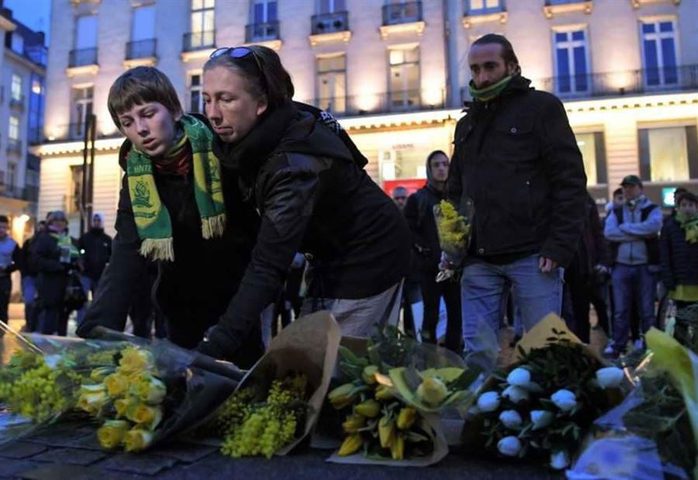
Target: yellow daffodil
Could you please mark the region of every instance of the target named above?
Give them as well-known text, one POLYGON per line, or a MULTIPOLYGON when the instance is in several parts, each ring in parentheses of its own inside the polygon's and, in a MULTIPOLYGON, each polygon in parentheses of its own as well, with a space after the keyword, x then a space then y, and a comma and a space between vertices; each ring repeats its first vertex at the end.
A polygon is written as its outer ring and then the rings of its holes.
POLYGON ((119 446, 123 442, 124 438, 130 427, 130 425, 127 421, 119 420, 107 420, 97 431, 98 440, 101 446, 106 449, 113 449, 119 446))
POLYGON ((128 347, 121 351, 122 356, 119 363, 119 370, 125 373, 134 373, 146 371, 150 371, 154 369, 155 363, 152 355, 149 351, 136 347, 128 347))

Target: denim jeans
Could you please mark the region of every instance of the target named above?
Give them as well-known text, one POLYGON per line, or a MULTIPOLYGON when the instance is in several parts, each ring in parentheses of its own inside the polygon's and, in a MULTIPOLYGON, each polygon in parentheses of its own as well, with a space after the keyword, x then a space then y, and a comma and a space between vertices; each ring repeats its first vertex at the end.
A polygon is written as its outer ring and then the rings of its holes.
POLYGON ((501 314, 501 297, 505 294, 507 281, 511 282, 514 305, 520 309, 521 322, 525 330, 529 330, 550 312, 560 315, 562 300, 562 283, 563 269, 559 267, 552 272, 542 273, 539 269, 539 255, 535 254, 507 264, 499 265, 482 262, 473 263, 465 267, 461 280, 462 293, 463 333, 467 351, 481 351, 488 346, 479 344, 478 325, 481 321, 492 328, 494 332, 498 332, 501 314))
POLYGON ((634 305, 639 318, 643 334, 655 324, 654 304, 656 283, 655 277, 647 265, 630 265, 616 264, 613 269, 612 276, 614 307, 613 336, 615 348, 619 351, 624 351, 627 343, 630 331, 631 313, 634 305))
POLYGON ((22 275, 21 280, 22 296, 25 306, 25 316, 26 330, 29 332, 34 332, 37 327, 35 307, 35 301, 37 296, 36 281, 36 276, 22 275))

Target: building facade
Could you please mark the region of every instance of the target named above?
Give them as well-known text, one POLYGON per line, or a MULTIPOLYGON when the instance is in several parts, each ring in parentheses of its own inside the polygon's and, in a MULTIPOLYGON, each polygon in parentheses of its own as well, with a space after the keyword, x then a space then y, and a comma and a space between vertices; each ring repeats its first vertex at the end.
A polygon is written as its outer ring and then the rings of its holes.
POLYGON ((0 60, 0 214, 8 215, 11 221, 12 235, 20 244, 26 235, 25 227, 29 228, 28 220, 36 215, 38 198, 40 159, 30 151, 31 146, 43 140, 43 121, 45 90, 44 86, 47 55, 43 33, 33 31, 12 17, 11 10, 0 8, 0 33, 4 39, 3 46, 3 53, 0 60))
POLYGON ((170 77, 186 110, 202 112, 202 65, 216 47, 259 43, 277 50, 295 82, 295 99, 325 108, 338 117, 370 162, 366 168, 375 181, 388 190, 397 184, 418 185, 426 176, 424 161, 429 152, 438 148, 451 153, 453 131, 465 101, 469 101, 467 51, 474 40, 488 32, 502 33, 512 41, 526 77, 531 78, 535 87, 556 93, 564 102, 584 158, 590 190, 602 204, 625 174, 640 174, 647 182, 646 190, 658 202, 664 190, 683 185, 698 189, 698 0, 424 0, 420 2, 350 0, 53 0, 51 25, 54 41, 48 59, 46 118, 43 143, 34 150, 42 158, 39 215, 60 207, 73 217, 72 230, 76 233, 82 202, 85 119, 95 114, 96 130, 90 209, 104 213, 108 231, 113 225, 120 181, 117 153, 122 138, 109 117, 106 101, 112 80, 134 65, 155 65, 170 77))

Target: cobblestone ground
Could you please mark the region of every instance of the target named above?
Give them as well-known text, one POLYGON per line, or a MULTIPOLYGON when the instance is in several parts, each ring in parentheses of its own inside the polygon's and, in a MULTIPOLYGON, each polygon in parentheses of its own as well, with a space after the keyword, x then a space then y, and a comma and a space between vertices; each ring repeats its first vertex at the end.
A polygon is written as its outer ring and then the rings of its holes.
MULTIPOLYGON (((328 464, 325 460, 331 452, 302 446, 294 453, 286 457, 277 457, 271 460, 259 459, 231 459, 220 456, 216 446, 209 443, 179 441, 160 446, 140 455, 106 452, 99 449, 94 427, 62 424, 18 441, 0 446, 0 479, 93 480, 132 479, 179 479, 234 478, 291 479, 324 478, 322 480, 364 478, 379 479, 421 480, 425 474, 443 480, 467 477, 473 479, 551 479, 563 477, 540 466, 515 464, 500 460, 493 461, 471 456, 462 451, 454 452, 437 465, 425 469, 328 464)), ((501 353, 500 362, 505 363, 514 354, 509 344, 512 337, 511 329, 503 329, 501 336, 501 353)), ((605 343, 604 335, 595 329, 592 333, 592 345, 602 348, 605 343)), ((23 323, 16 313, 10 326, 19 329, 23 323)))

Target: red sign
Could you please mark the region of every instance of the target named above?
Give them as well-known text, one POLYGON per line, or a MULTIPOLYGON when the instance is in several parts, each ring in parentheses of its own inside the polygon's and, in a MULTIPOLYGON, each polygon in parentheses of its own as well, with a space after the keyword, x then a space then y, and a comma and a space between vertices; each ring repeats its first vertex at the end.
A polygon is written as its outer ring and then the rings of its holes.
POLYGON ((405 187, 410 195, 418 190, 423 187, 426 183, 426 179, 397 179, 395 180, 387 180, 383 182, 383 189, 388 195, 392 197, 392 193, 395 188, 399 186, 405 187))

